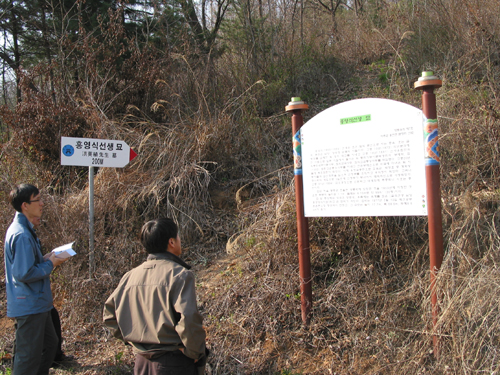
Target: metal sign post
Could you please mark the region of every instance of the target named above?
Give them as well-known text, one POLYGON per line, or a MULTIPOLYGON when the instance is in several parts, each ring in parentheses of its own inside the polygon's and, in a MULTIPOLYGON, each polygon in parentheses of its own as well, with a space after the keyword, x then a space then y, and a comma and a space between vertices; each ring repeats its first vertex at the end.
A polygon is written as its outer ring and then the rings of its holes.
POLYGON ((94 167, 90 165, 89 170, 89 279, 92 279, 93 272, 95 267, 94 252, 94 167))
POLYGON ((89 166, 89 279, 92 279, 93 273, 95 268, 94 253, 94 167, 124 167, 138 155, 123 141, 85 138, 61 137, 61 165, 76 166, 89 166))
POLYGON ((294 158, 295 190, 298 239, 299 261, 300 284, 301 294, 301 304, 302 320, 305 325, 308 325, 310 321, 310 313, 312 305, 312 293, 309 236, 308 221, 304 214, 302 170, 301 150, 300 129, 303 124, 302 110, 306 110, 310 107, 295 96, 285 109, 288 112, 292 112, 292 128, 293 136, 294 158))
MULTIPOLYGON (((415 89, 422 90, 422 110, 427 119, 424 125, 424 130, 426 147, 425 164, 427 192, 430 266, 430 277, 431 297, 433 329, 436 329, 439 313, 438 298, 436 288, 436 277, 443 260, 443 241, 442 224, 441 201, 440 178, 440 159, 438 143, 438 131, 436 101, 434 90, 442 86, 442 81, 433 75, 432 71, 425 71, 414 85, 415 89)), ((433 335, 434 353, 434 357, 439 358, 439 341, 437 335, 433 335)))

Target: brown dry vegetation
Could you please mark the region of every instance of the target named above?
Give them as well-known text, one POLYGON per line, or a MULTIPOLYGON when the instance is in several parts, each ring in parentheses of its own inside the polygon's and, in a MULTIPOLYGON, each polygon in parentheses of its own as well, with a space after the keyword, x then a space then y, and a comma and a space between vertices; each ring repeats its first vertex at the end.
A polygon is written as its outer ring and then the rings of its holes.
MULTIPOLYGON (((105 83, 95 92, 70 92, 66 101, 52 109, 51 101, 28 99, 14 112, 4 112, 2 119, 12 127, 11 140, 6 139, 0 152, 0 195, 1 201, 0 232, 4 233, 14 215, 5 198, 14 184, 30 181, 43 188, 45 206, 40 238, 47 249, 76 239, 78 256, 61 266, 53 275, 54 302, 61 312, 65 351, 78 357, 78 364, 53 374, 131 374, 134 361, 130 348, 112 339, 101 321, 103 303, 124 273, 146 259, 136 237, 144 221, 164 214, 179 221, 186 259, 195 267, 200 310, 204 315, 211 355, 210 374, 451 374, 500 373, 500 324, 499 186, 500 168, 500 23, 498 0, 429 0, 425 1, 374 1, 366 4, 384 4, 375 11, 338 13, 333 33, 330 16, 317 17, 313 4, 305 8, 304 22, 306 50, 284 38, 283 69, 293 74, 287 84, 251 74, 244 56, 229 49, 220 58, 200 67, 179 54, 170 59, 168 71, 162 72, 159 65, 139 66, 145 74, 133 84, 133 96, 113 102, 109 97, 101 100, 124 111, 112 117, 103 112, 96 92, 106 92, 105 83), (292 96, 301 96, 310 106, 304 120, 335 104, 356 98, 377 97, 394 99, 420 107, 420 93, 411 88, 422 70, 433 70, 443 81, 443 87, 436 91, 442 154, 441 175, 445 257, 438 279, 441 312, 437 332, 442 348, 438 360, 433 354, 430 306, 427 218, 413 217, 310 218, 313 283, 313 309, 310 327, 301 324, 290 117, 282 110, 292 96), (51 154, 58 152, 58 131, 45 135, 56 110, 59 121, 75 124, 63 135, 123 139, 140 154, 126 169, 100 169, 95 176, 95 270, 88 272, 88 189, 86 168, 60 167, 51 154), (141 97, 143 89, 150 101, 137 106, 134 98, 141 97)), ((0 285, 0 371, 7 371, 14 333, 13 324, 5 315, 5 287, 0 285)))

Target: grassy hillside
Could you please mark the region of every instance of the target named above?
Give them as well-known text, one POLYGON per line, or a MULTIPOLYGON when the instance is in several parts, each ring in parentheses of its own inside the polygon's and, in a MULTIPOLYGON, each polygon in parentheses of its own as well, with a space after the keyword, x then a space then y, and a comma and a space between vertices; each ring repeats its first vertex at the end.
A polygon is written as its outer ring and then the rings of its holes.
MULTIPOLYGON (((367 2, 364 12, 344 11, 336 14, 334 26, 329 15, 313 18, 318 13, 312 4, 304 9, 304 45, 291 44, 279 64, 263 64, 263 71, 246 70, 242 47, 226 32, 226 54, 202 67, 190 65, 188 59, 177 56, 168 82, 158 79, 150 93, 155 102, 150 106, 128 105, 126 111, 109 116, 86 97, 73 98, 77 109, 56 107, 36 96, 11 112, 3 110, 3 124, 10 124, 0 152, 0 232, 4 234, 14 215, 5 198, 14 184, 30 181, 42 188, 45 205, 39 236, 47 249, 76 240, 78 254, 53 274, 55 304, 61 312, 65 352, 78 356, 78 364, 54 374, 132 374, 133 358, 129 348, 111 338, 102 323, 102 305, 124 273, 146 258, 136 238, 144 221, 163 215, 174 217, 180 225, 185 257, 197 274, 197 290, 212 353, 209 362, 211 374, 446 374, 498 373, 500 351, 498 289, 500 285, 499 225, 500 125, 500 24, 497 1, 431 0, 426 1, 367 2), (301 324, 290 116, 283 111, 292 96, 301 96, 309 105, 305 121, 326 108, 350 99, 371 97, 395 99, 421 108, 421 95, 412 86, 423 70, 433 70, 444 82, 436 92, 441 154, 441 181, 445 259, 438 277, 441 313, 437 328, 442 350, 438 359, 432 354, 427 219, 420 217, 310 218, 313 283, 313 311, 309 328, 301 324), (125 140, 140 155, 124 169, 99 169, 95 177, 95 270, 88 271, 88 169, 59 166, 46 144, 59 135, 49 123, 56 108, 59 121, 70 118, 73 125, 86 122, 85 136, 125 140)), ((0 371, 7 373, 14 335, 13 322, 5 317, 5 286, 0 283, 0 371)))

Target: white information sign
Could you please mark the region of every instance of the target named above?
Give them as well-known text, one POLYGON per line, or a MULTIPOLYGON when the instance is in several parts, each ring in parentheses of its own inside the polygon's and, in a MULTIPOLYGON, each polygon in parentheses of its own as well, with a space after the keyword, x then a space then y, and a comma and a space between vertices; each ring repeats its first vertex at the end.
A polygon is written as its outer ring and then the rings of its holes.
POLYGON ((306 217, 389 216, 411 216, 427 215, 424 154, 424 139, 423 126, 425 118, 421 110, 407 104, 387 99, 357 99, 334 106, 320 113, 303 125, 300 132, 302 168, 303 181, 304 191, 304 209, 306 217))
POLYGON ((83 138, 61 137, 61 165, 77 166, 110 167, 114 167, 118 168, 126 166, 137 154, 124 141, 116 140, 111 140, 87 138, 83 138))

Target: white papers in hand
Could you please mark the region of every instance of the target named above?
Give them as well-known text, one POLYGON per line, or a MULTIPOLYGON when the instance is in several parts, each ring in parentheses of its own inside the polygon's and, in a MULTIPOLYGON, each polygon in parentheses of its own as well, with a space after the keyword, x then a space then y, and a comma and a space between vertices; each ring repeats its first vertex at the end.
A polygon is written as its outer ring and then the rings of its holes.
POLYGON ((76 253, 72 248, 74 242, 60 246, 51 251, 59 258, 67 258, 76 255, 76 253))

